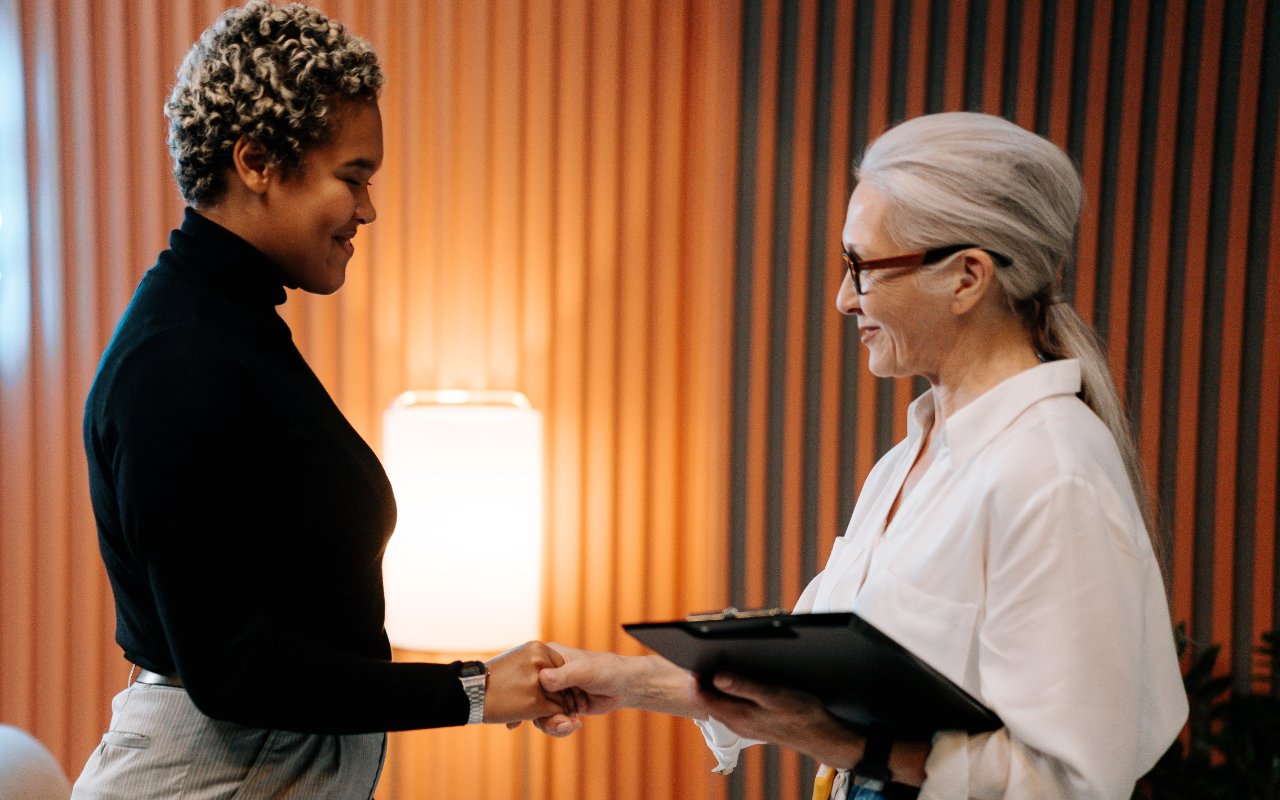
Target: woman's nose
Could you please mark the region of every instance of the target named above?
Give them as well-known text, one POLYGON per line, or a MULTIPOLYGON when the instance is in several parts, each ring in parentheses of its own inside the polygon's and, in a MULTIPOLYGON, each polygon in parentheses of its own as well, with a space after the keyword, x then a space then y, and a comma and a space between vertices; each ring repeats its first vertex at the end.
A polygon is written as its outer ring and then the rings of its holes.
POLYGON ((846 269, 839 287, 836 300, 836 307, 839 312, 846 315, 852 315, 860 312, 860 297, 856 291, 852 277, 846 269))
POLYGON ((367 187, 364 192, 357 207, 355 216, 360 223, 365 224, 370 224, 377 218, 377 212, 367 187))

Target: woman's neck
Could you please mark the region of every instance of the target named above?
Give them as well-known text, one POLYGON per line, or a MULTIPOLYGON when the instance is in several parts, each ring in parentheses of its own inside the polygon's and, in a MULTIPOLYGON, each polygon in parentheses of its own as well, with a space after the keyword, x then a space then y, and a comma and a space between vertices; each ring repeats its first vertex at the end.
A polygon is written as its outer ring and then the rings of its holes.
POLYGON ((998 322, 961 327, 937 374, 928 376, 932 388, 935 408, 935 426, 1001 382, 1040 363, 1032 346, 1029 334, 1018 318, 1009 315, 1001 318, 998 322))

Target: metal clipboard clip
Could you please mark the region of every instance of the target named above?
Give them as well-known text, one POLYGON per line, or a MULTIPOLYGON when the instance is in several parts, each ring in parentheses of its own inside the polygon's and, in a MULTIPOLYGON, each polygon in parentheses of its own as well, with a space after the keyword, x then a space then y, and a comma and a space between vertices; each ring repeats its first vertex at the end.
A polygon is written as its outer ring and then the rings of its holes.
POLYGON ((686 617, 687 622, 709 622, 730 619, 746 619, 765 618, 781 616, 788 613, 785 609, 778 607, 747 610, 740 610, 735 607, 729 607, 719 612, 706 612, 691 614, 686 617))

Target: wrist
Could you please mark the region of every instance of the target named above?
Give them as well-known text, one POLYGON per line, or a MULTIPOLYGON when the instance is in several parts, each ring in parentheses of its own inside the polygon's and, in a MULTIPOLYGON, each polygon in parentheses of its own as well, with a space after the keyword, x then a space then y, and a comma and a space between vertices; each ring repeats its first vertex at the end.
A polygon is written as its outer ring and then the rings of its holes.
POLYGON ((892 778, 895 782, 915 787, 922 786, 926 776, 925 767, 931 748, 930 743, 921 740, 905 739, 894 742, 890 753, 889 766, 892 778))
POLYGON ((477 661, 459 662, 459 679, 468 702, 468 716, 465 724, 469 725, 483 723, 484 719, 489 670, 485 663, 477 661))
MULTIPOLYGON (((853 771, 866 756, 867 737, 851 733, 851 729, 834 719, 831 727, 817 731, 806 747, 797 748, 817 761, 842 770, 853 771)), ((921 787, 926 776, 924 768, 931 748, 929 742, 913 739, 896 739, 891 742, 887 758, 888 776, 892 782, 914 787, 921 787)))
POLYGON ((679 716, 705 718, 706 714, 696 701, 694 692, 695 678, 691 673, 656 654, 634 657, 625 657, 633 668, 621 700, 623 706, 679 716))
POLYGON ((894 742, 893 737, 887 729, 874 725, 867 731, 863 741, 863 753, 851 770, 853 785, 875 792, 883 792, 892 779, 889 762, 894 742))

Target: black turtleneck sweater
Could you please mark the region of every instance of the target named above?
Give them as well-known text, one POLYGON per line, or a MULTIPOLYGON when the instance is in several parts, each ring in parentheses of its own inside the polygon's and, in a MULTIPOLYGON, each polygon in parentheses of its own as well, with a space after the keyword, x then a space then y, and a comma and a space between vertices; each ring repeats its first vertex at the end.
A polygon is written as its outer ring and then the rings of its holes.
POLYGON ((101 361, 85 408, 84 431, 91 495, 101 549, 117 606, 117 641, 130 661, 155 672, 179 674, 194 704, 210 717, 261 727, 334 735, 463 724, 468 708, 454 665, 392 663, 385 631, 381 560, 395 521, 395 503, 387 477, 374 453, 349 424, 297 350, 275 307, 285 301, 284 276, 277 265, 239 237, 189 209, 181 228, 140 283, 101 361))

